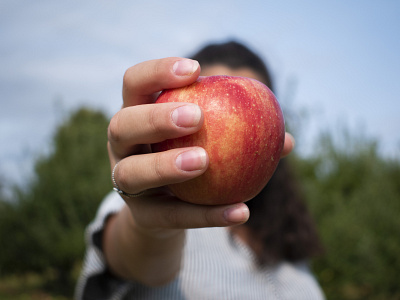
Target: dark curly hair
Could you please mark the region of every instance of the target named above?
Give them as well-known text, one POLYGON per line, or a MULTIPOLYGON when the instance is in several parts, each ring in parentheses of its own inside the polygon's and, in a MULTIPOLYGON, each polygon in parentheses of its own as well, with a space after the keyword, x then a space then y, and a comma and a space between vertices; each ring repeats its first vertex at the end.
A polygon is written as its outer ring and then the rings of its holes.
MULTIPOLYGON (((250 220, 242 227, 248 231, 248 241, 256 256, 259 265, 273 264, 283 260, 292 262, 303 261, 322 253, 322 246, 314 223, 305 203, 304 196, 288 159, 282 159, 268 184, 255 198, 247 202, 250 212, 250 220)), ((235 41, 230 41, 224 43, 208 45, 190 57, 199 62, 204 69, 208 66, 221 64, 233 69, 249 68, 257 73, 268 87, 273 90, 271 76, 263 60, 256 54, 244 45, 235 41)))
POLYGON ((266 186, 257 196, 247 203, 251 213, 249 221, 245 224, 250 230, 250 244, 255 251, 260 264, 269 264, 284 260, 293 262, 306 260, 322 253, 322 248, 314 222, 307 208, 299 182, 296 179, 289 160, 286 158, 281 160, 273 176, 266 186))
POLYGON ((244 45, 235 41, 231 41, 226 43, 216 44, 209 44, 195 54, 191 56, 191 58, 197 60, 203 68, 208 66, 220 64, 224 65, 232 69, 249 68, 262 77, 264 83, 273 91, 273 84, 271 76, 264 62, 259 56, 244 45))

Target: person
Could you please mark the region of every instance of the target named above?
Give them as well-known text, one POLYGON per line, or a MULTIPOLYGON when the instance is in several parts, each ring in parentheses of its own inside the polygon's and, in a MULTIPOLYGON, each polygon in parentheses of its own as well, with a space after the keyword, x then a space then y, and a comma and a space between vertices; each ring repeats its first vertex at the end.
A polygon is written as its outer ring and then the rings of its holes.
MULTIPOLYGON (((204 173, 208 165, 208 156, 204 149, 197 147, 170 150, 165 152, 151 153, 149 145, 166 139, 192 134, 201 128, 204 117, 200 108, 196 105, 177 103, 153 104, 157 95, 162 89, 182 87, 195 82, 199 75, 226 75, 251 77, 260 81, 273 89, 271 77, 263 61, 251 50, 241 43, 232 41, 206 46, 189 59, 174 57, 152 60, 137 64, 126 71, 123 81, 123 107, 110 121, 108 133, 109 140, 108 147, 114 187, 121 193, 113 191, 104 199, 93 222, 89 225, 86 233, 87 249, 84 263, 75 294, 76 299, 320 299, 325 298, 308 265, 309 259, 320 252, 321 248, 316 229, 304 203, 298 184, 286 159, 281 160, 274 175, 259 195, 245 203, 215 206, 197 205, 184 202, 177 198, 166 188, 167 184, 188 180, 204 173)), ((286 132, 282 157, 288 156, 294 146, 294 138, 286 132)))

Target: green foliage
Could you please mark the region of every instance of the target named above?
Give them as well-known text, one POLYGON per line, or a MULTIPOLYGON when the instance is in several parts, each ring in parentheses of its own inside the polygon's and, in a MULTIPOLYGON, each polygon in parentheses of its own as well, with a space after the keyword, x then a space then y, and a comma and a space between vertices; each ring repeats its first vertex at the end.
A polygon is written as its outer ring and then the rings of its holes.
POLYGON ((326 248, 326 255, 316 260, 314 264, 317 276, 329 299, 400 299, 399 279, 400 275, 400 217, 400 162, 396 160, 389 160, 381 158, 377 152, 377 144, 373 141, 352 137, 348 133, 343 135, 341 144, 333 142, 332 134, 324 134, 319 142, 319 152, 311 159, 297 159, 297 170, 303 182, 312 212, 315 217, 321 237, 326 248))
MULTIPOLYGON (((44 272, 50 268, 56 273, 55 280, 63 283, 70 282, 70 272, 78 260, 82 259, 84 251, 84 229, 93 218, 100 201, 111 188, 107 149, 107 131, 108 121, 103 113, 83 108, 71 115, 55 132, 53 150, 50 155, 39 158, 35 165, 35 178, 25 191, 19 191, 17 195, 18 201, 13 204, 2 202, 0 208, 0 234, 1 238, 0 265, 0 274, 22 273, 28 271, 44 272)), ((71 293, 71 286, 67 286, 71 293)))

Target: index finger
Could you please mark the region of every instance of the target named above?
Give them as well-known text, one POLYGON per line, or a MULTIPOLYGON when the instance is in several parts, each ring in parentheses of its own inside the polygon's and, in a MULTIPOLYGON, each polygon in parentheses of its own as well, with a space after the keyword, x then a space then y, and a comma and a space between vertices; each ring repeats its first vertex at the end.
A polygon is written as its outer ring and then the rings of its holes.
POLYGON ((140 63, 130 68, 125 72, 123 80, 123 107, 126 107, 140 104, 151 103, 154 101, 156 94, 164 89, 176 88, 188 85, 194 82, 198 77, 200 73, 200 67, 198 62, 194 60, 176 57, 175 57, 152 60, 140 63))

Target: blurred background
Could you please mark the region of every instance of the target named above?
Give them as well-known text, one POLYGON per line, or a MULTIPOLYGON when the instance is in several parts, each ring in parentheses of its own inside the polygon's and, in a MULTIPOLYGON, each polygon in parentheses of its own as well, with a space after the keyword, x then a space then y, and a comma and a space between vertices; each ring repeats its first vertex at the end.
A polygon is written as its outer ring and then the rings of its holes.
POLYGON ((265 59, 275 80, 276 94, 284 110, 288 128, 296 138, 296 151, 292 157, 327 251, 325 255, 312 262, 315 274, 329 299, 400 299, 400 259, 400 121, 400 87, 398 83, 400 66, 400 2, 396 1, 255 1, 121 1, 77 1, 59 2, 44 0, 39 2, 2 0, 0 6, 0 235, 0 299, 70 299, 83 256, 84 247, 83 240, 84 228, 94 216, 98 203, 111 188, 106 149, 106 131, 108 120, 120 108, 122 77, 127 68, 142 61, 170 56, 189 56, 206 43, 236 40, 244 43, 265 59))

